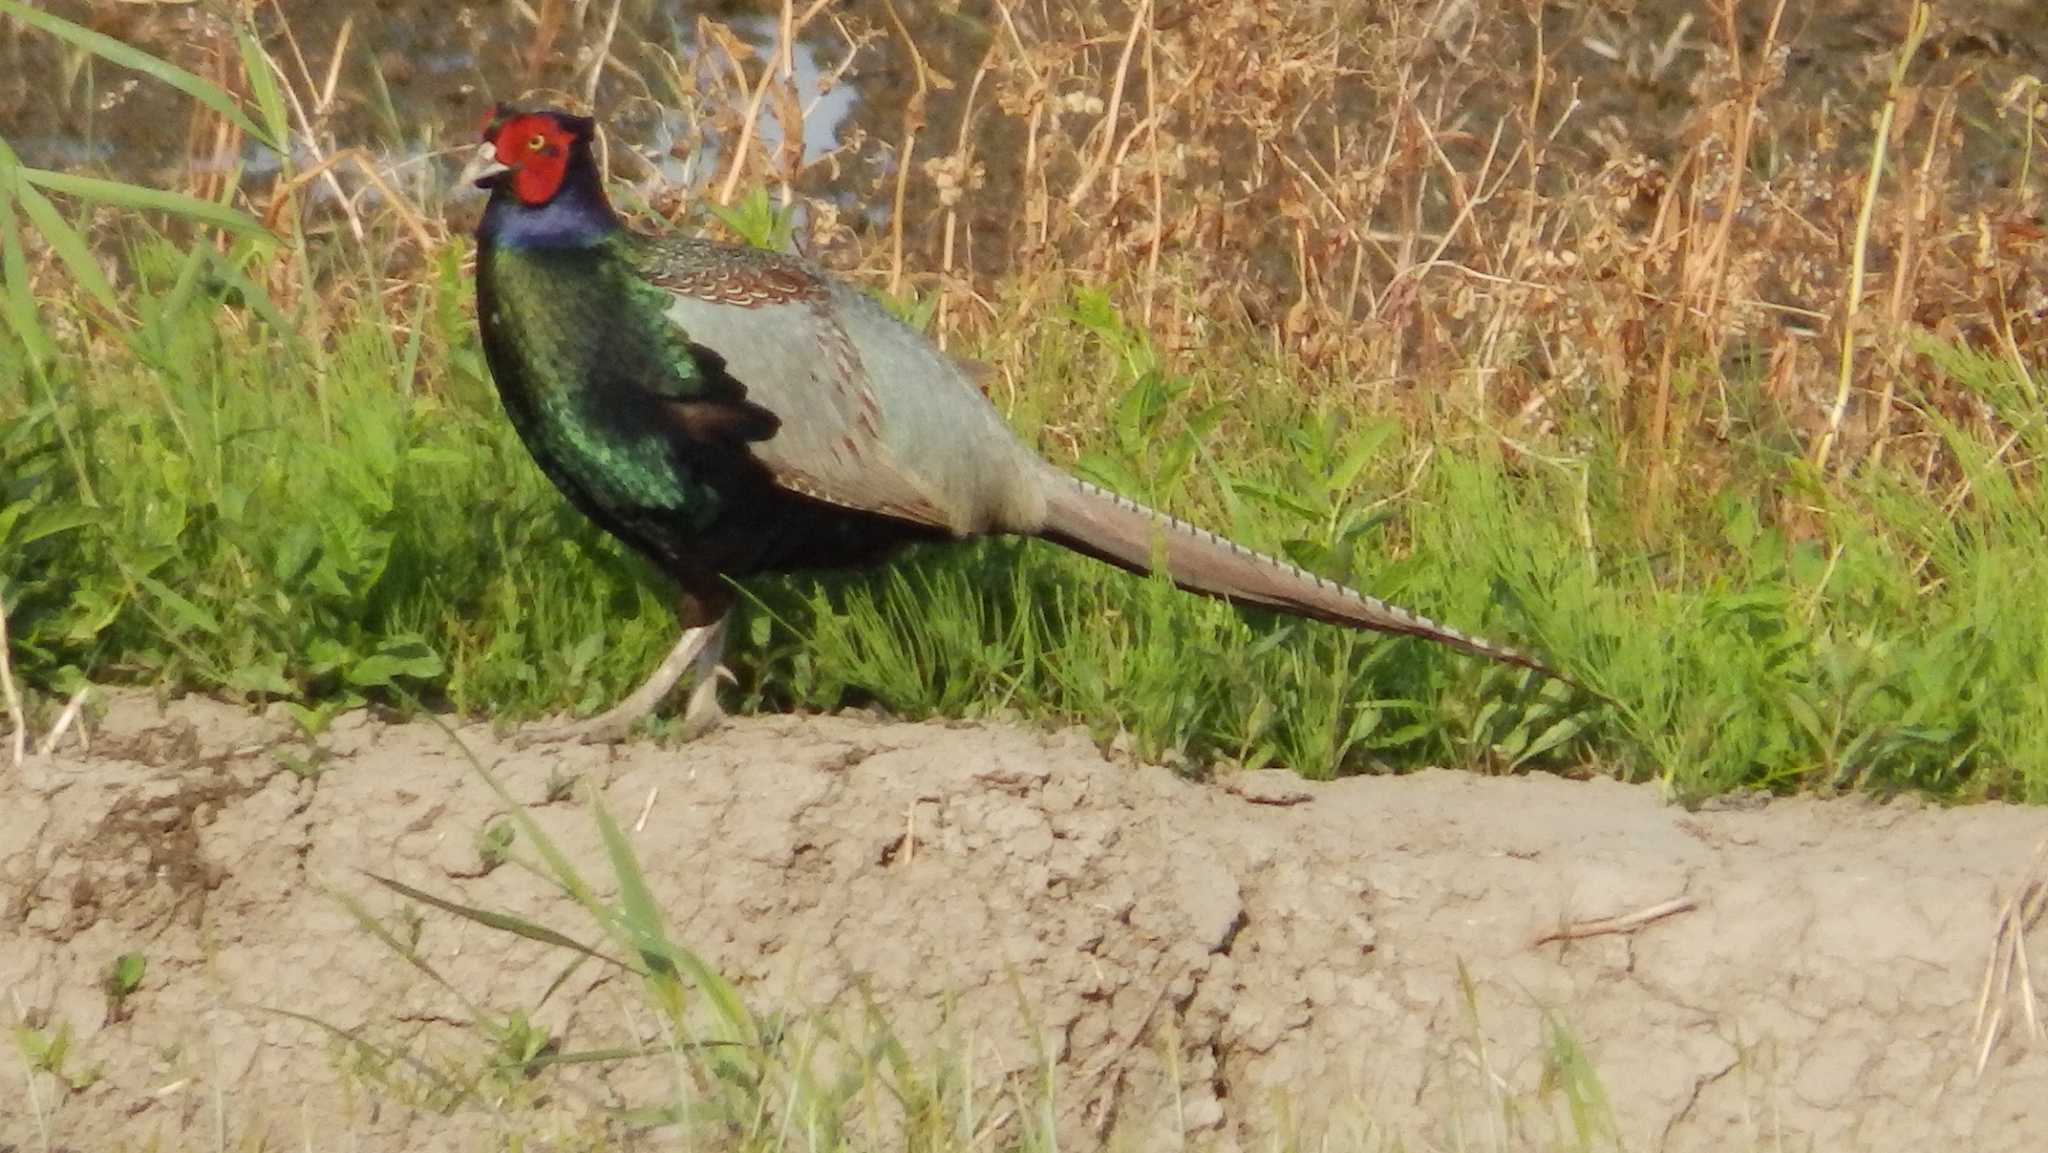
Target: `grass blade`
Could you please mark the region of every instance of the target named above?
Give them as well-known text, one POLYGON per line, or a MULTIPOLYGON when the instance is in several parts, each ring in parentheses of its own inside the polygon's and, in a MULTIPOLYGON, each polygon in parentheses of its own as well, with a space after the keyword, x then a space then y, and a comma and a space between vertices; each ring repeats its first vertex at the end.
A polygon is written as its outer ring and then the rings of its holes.
POLYGON ((732 1045, 732 1042, 718 1041, 678 1042, 673 1045, 618 1047, 549 1054, 543 1054, 532 1059, 528 1066, 536 1070, 553 1066, 604 1063, 617 1063, 629 1060, 652 1058, 672 1058, 677 1049, 700 1049, 732 1045))
POLYGON ((32 362, 39 364, 45 363, 52 357, 54 350, 37 314, 30 286, 28 268, 20 234, 18 221, 11 203, 4 199, 4 189, 0 189, 0 278, 4 278, 7 319, 16 337, 26 349, 32 362))
POLYGON ((54 252, 70 270, 80 286, 109 311, 118 313, 120 308, 111 284, 94 258, 84 237, 66 221, 53 204, 30 184, 18 182, 14 192, 24 212, 54 252))
POLYGON ((628 840, 594 788, 589 799, 612 867, 619 881, 622 909, 627 929, 636 937, 636 944, 688 975, 711 1001, 720 1016, 743 1040, 751 1041, 758 1036, 754 1020, 733 986, 719 973, 689 950, 677 946, 667 938, 661 915, 628 840))
POLYGON ((540 854, 545 871, 537 867, 534 871, 552 881, 603 925, 615 924, 618 916, 600 899, 558 846, 532 817, 528 810, 482 762, 453 729, 409 694, 403 694, 408 704, 419 712, 423 719, 437 727, 505 806, 520 835, 540 854))
POLYGON ((360 927, 384 944, 424 975, 455 997, 474 1021, 487 1024, 493 1019, 465 995, 461 989, 445 977, 412 946, 401 941, 357 900, 349 894, 336 892, 332 896, 345 907, 360 927))
POLYGON ((235 290, 247 307, 272 328, 273 332, 293 346, 296 351, 302 343, 300 328, 287 319, 268 292, 258 284, 247 277, 234 260, 216 255, 213 261, 216 273, 224 283, 235 290))
POLYGON ((267 133, 265 142, 275 149, 278 142, 289 138, 289 126, 284 103, 269 57, 252 29, 244 22, 237 27, 237 38, 250 91, 262 116, 267 133))
POLYGON ((537 942, 569 950, 623 969, 631 968, 623 962, 558 932, 516 916, 470 906, 439 897, 391 878, 366 872, 366 876, 384 886, 409 898, 485 926, 537 942))
POLYGON ((364 1038, 360 1029, 346 1029, 311 1015, 292 1010, 268 1006, 251 1006, 259 1011, 310 1025, 337 1039, 359 1047, 383 1063, 400 1062, 431 1081, 453 1098, 452 1104, 471 1102, 482 1105, 495 1114, 499 1113, 497 1106, 475 1093, 471 1087, 459 1084, 431 1065, 403 1050, 386 1049, 364 1038))
POLYGON ((662 915, 629 843, 597 791, 592 789, 590 803, 612 867, 619 883, 621 904, 627 927, 637 935, 654 940, 664 940, 666 936, 662 915))
POLYGON ((114 38, 13 0, 0 0, 0 13, 69 43, 110 62, 142 73, 178 90, 227 117, 250 135, 275 150, 282 151, 281 142, 247 116, 233 97, 220 87, 178 66, 114 38))
POLYGON ((164 212, 214 226, 233 233, 274 239, 273 234, 254 218, 227 205, 181 194, 132 184, 47 170, 23 167, 16 171, 20 180, 54 192, 89 199, 115 207, 147 212, 164 212))

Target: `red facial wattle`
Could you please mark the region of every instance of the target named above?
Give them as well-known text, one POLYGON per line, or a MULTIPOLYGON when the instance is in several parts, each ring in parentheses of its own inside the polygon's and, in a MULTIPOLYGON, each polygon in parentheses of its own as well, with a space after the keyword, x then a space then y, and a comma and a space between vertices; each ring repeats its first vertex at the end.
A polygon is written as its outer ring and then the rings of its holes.
POLYGON ((513 192, 525 204, 536 207, 546 204, 556 196, 562 186, 575 140, 574 135, 553 117, 537 114, 515 115, 486 127, 485 140, 495 146, 497 161, 512 170, 509 177, 513 192))

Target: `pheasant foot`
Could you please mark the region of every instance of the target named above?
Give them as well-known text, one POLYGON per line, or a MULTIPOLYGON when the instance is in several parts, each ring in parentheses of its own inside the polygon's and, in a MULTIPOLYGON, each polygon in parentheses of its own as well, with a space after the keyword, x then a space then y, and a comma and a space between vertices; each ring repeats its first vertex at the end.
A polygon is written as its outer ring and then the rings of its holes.
POLYGON ((527 730, 513 739, 514 748, 557 743, 607 744, 623 742, 640 720, 651 715, 678 684, 688 678, 691 694, 683 715, 682 739, 691 740, 717 726, 724 716, 716 697, 719 679, 732 680, 732 675, 721 663, 729 614, 709 624, 685 630, 675 646, 643 684, 621 702, 597 717, 527 730))

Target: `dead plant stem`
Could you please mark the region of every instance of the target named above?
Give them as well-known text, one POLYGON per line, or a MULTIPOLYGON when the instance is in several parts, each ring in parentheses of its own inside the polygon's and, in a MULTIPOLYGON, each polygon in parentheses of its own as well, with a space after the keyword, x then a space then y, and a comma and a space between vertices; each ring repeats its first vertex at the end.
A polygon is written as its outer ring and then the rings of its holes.
POLYGON ((885 10, 911 57, 915 82, 914 90, 904 107, 902 140, 898 150, 896 180, 891 211, 891 261, 888 290, 893 296, 900 293, 904 262, 904 221, 909 177, 913 167, 916 142, 924 117, 924 107, 930 87, 930 72, 922 54, 892 1, 884 0, 885 10))
POLYGON ((1149 155, 1147 167, 1150 175, 1153 228, 1147 251, 1143 289, 1143 323, 1147 329, 1152 328, 1160 262, 1165 230, 1163 160, 1158 129, 1160 116, 1157 94, 1158 79, 1155 56, 1156 30, 1148 19, 1143 63, 1146 99, 1146 122, 1149 155))
POLYGON ((1117 139, 1116 129, 1131 62, 1140 33, 1149 26, 1152 5, 1150 0, 1140 0, 1133 16, 1112 81, 1110 96, 1097 129, 1102 139, 1094 157, 1070 191, 1065 201, 1067 207, 1072 210, 1083 201, 1107 165, 1113 153, 1117 139))
POLYGON ((1828 414, 1827 426, 1815 450, 1815 470, 1824 473, 1845 416, 1854 377, 1856 329, 1866 271, 1870 235, 1893 123, 1904 84, 1905 73, 1928 28, 1930 13, 1926 0, 1915 0, 1906 37, 1892 71, 1885 102, 1880 112, 1871 148, 1870 160, 1853 241, 1849 282, 1845 287, 1840 316, 1840 337, 1836 393, 1828 414))
POLYGON ((18 690, 12 674, 6 605, 4 599, 0 599, 0 694, 4 694, 11 730, 11 758, 13 767, 19 770, 25 762, 28 736, 27 723, 18 690))
POLYGON ((1554 941, 1582 939, 1595 936, 1633 932, 1659 920, 1698 908, 1698 900, 1690 896, 1681 896, 1628 914, 1592 920, 1570 922, 1537 937, 1532 943, 1532 948, 1554 941))
MULTIPOLYGON (((779 73, 777 62, 785 62, 790 44, 831 0, 816 0, 798 17, 793 11, 793 0, 783 0, 779 22, 775 61, 764 64, 760 75, 751 87, 748 103, 733 150, 733 161, 716 195, 717 204, 729 205, 741 175, 746 167, 746 160, 767 93, 779 73)), ((735 59, 735 66, 744 79, 744 71, 735 59)))
POLYGON ((599 87, 607 65, 611 57, 611 49, 619 22, 623 0, 613 0, 605 28, 592 60, 585 93, 585 103, 595 108, 599 87))

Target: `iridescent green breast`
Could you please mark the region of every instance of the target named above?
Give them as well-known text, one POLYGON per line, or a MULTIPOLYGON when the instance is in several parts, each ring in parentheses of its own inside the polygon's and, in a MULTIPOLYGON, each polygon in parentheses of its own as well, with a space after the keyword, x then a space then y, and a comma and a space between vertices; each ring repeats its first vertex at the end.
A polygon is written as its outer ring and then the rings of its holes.
POLYGON ((548 249, 488 248, 478 253, 479 317, 487 359, 509 417, 544 473, 587 514, 630 538, 645 536, 638 522, 653 516, 669 533, 678 527, 702 528, 718 515, 719 497, 678 454, 672 425, 664 419, 663 401, 692 394, 697 371, 685 338, 663 314, 664 293, 639 279, 611 243, 588 248, 548 249))

